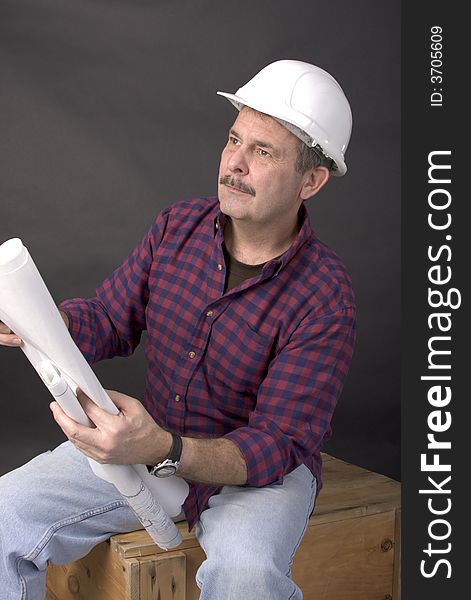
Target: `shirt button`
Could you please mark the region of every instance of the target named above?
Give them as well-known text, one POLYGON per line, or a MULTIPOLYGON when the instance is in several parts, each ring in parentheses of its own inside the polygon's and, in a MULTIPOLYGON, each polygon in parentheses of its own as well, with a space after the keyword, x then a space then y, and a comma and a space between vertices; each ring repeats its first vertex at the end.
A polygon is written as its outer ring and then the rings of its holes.
POLYGON ((181 396, 178 394, 176 394, 174 399, 177 403, 178 402, 181 400, 181 396))
POLYGON ((213 316, 213 310, 209 310, 206 312, 206 316, 209 317, 213 316))
POLYGON ((216 222, 215 227, 217 231, 219 228, 219 223, 216 222))
POLYGON ((197 354, 193 351, 191 351, 188 353, 188 357, 191 359, 194 359, 196 355, 197 354))
POLYGON ((224 270, 223 269, 223 265, 219 263, 217 266, 217 269, 220 271, 224 270))

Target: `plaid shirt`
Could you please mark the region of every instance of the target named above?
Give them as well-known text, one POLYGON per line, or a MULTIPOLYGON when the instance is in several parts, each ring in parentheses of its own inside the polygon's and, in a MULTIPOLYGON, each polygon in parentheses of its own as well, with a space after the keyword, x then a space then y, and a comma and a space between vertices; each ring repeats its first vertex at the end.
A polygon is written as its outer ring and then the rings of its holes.
MULTIPOLYGON (((317 478, 320 490, 321 447, 331 434, 330 421, 346 376, 354 342, 355 312, 351 282, 343 264, 333 252, 314 236, 306 210, 302 208, 299 234, 285 254, 266 263, 261 274, 224 294, 226 270, 222 247, 225 216, 220 213, 218 198, 208 197, 179 203, 163 210, 145 237, 124 262, 97 290, 94 298, 67 300, 60 305, 69 317, 71 335, 89 362, 131 354, 139 342, 142 331, 147 330, 146 350, 147 370, 144 405, 159 425, 170 431, 192 437, 225 437, 237 445, 246 461, 249 487, 283 482, 283 476, 303 462, 317 478)), ((208 498, 219 490, 218 486, 191 482, 189 495, 183 507, 191 529, 207 505, 208 498)))

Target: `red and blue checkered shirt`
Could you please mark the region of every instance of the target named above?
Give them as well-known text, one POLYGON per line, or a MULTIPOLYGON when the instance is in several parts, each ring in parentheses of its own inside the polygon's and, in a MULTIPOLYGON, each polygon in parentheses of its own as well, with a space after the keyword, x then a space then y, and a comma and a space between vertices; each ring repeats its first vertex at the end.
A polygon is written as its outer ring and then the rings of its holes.
MULTIPOLYGON (((321 459, 320 450, 331 434, 330 421, 346 376, 354 344, 355 310, 350 278, 338 256, 314 236, 306 210, 301 209, 299 234, 288 250, 280 258, 267 262, 260 274, 225 293, 226 269, 222 247, 225 216, 220 213, 218 198, 208 197, 179 203, 163 210, 144 238, 131 254, 97 290, 94 298, 67 300, 60 305, 69 317, 71 335, 89 362, 131 354, 139 342, 143 331, 147 330, 146 349, 147 371, 144 405, 159 425, 183 436, 227 438, 238 446, 247 464, 247 486, 261 486, 282 482, 283 476, 303 462, 317 478, 320 490, 321 459)), ((197 521, 210 496, 219 491, 219 486, 190 482, 190 493, 183 507, 190 527, 197 521)))

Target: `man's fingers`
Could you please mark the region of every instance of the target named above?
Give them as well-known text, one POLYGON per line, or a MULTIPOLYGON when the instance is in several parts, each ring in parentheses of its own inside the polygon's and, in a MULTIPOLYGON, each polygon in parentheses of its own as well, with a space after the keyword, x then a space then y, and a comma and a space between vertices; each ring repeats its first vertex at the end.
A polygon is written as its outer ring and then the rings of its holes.
POLYGON ((77 388, 77 397, 84 411, 87 415, 93 422, 96 425, 110 423, 115 416, 109 413, 100 407, 81 390, 77 388))
POLYGON ((0 333, 0 345, 8 346, 13 347, 17 347, 21 345, 21 339, 16 336, 16 334, 10 333, 11 334, 5 333, 0 333))
POLYGON ((79 440, 85 443, 89 442, 91 432, 95 430, 80 424, 73 419, 69 417, 56 401, 50 403, 50 408, 56 421, 70 441, 75 442, 79 440))
POLYGON ((138 400, 132 397, 117 391, 107 389, 105 390, 110 398, 118 409, 124 414, 133 409, 137 404, 141 404, 138 400))
POLYGON ((11 346, 19 346, 21 343, 21 339, 15 334, 11 330, 6 324, 0 321, 0 345, 11 346))
POLYGON ((0 322, 0 333, 11 333, 11 331, 6 324, 1 321, 0 322))

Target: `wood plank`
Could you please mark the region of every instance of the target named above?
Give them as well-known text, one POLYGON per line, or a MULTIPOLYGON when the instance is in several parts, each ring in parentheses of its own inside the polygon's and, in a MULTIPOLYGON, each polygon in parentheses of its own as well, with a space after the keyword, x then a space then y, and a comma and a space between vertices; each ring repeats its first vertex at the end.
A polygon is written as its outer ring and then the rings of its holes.
POLYGON ((323 475, 324 486, 318 498, 315 515, 319 518, 326 514, 337 515, 346 512, 350 512, 352 517, 356 514, 373 514, 390 510, 400 505, 400 483, 380 474, 369 471, 363 468, 332 457, 327 460, 325 455, 323 455, 324 464, 323 475))
MULTIPOLYGON (((142 529, 134 532, 112 536, 110 540, 112 550, 123 558, 141 557, 153 554, 165 554, 167 551, 159 547, 152 539, 149 535, 146 530, 142 529)), ((178 550, 184 550, 188 548, 196 547, 199 545, 196 539, 194 528, 191 533, 188 530, 188 525, 186 521, 175 523, 182 536, 182 544, 178 546, 178 550)))
POLYGON ((114 600, 141 600, 140 591, 140 567, 138 559, 131 559, 127 561, 120 561, 118 556, 114 555, 123 570, 124 580, 124 587, 122 591, 114 596, 114 600))
POLYGON ((348 520, 342 522, 321 524, 311 528, 306 534, 295 557, 292 571, 293 579, 303 591, 304 600, 371 600, 378 600, 392 595, 392 577, 394 557, 394 542, 395 512, 389 512, 348 520))
POLYGON ((48 587, 46 590, 45 600, 60 600, 48 587))
POLYGON ((186 600, 186 557, 184 553, 180 552, 174 552, 170 554, 162 554, 156 557, 139 560, 140 568, 140 594, 139 599, 144 600, 186 600))
POLYGON ((395 536, 396 534, 395 545, 394 566, 393 575, 393 600, 401 600, 401 547, 402 543, 401 528, 401 510, 400 508, 396 510, 396 515, 395 536))
POLYGON ((186 587, 186 600, 198 600, 200 596, 200 591, 196 583, 196 573, 204 559, 205 561, 206 555, 200 546, 197 547, 185 550, 186 559, 186 570, 187 574, 186 587))
POLYGON ((50 592, 61 600, 114 600, 121 598, 128 600, 138 600, 138 573, 139 566, 137 562, 122 562, 115 552, 111 551, 109 543, 103 543, 98 545, 85 557, 78 561, 65 565, 49 565, 47 576, 47 586, 50 592), (137 584, 132 585, 133 577, 137 584), (126 595, 122 594, 126 591, 126 595))

